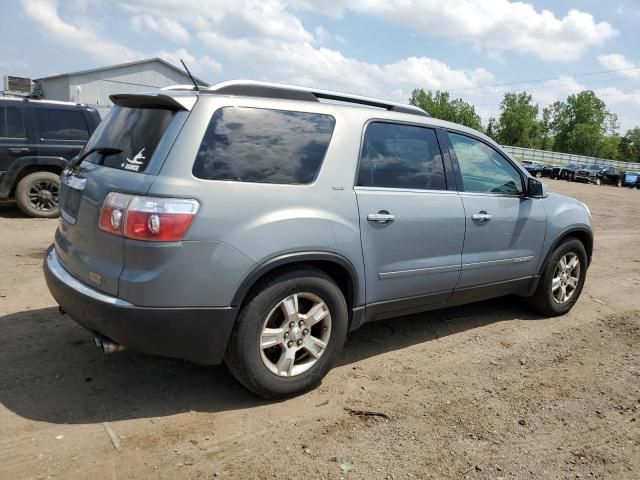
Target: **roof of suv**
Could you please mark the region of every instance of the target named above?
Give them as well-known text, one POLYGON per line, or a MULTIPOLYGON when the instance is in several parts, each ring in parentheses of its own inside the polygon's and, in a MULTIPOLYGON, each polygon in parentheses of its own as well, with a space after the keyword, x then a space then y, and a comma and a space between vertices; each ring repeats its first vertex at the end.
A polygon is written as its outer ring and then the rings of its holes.
POLYGON ((91 107, 90 105, 82 103, 69 102, 52 100, 46 100, 29 98, 21 97, 0 97, 0 102, 8 101, 11 102, 26 102, 38 105, 61 105, 75 107, 91 107))
POLYGON ((440 127, 470 134, 482 138, 489 143, 498 147, 497 143, 483 133, 460 124, 434 118, 422 109, 412 105, 399 103, 370 97, 366 97, 326 90, 275 83, 246 80, 235 80, 218 83, 206 89, 200 88, 197 91, 193 85, 177 85, 163 88, 158 91, 138 94, 118 94, 109 96, 116 105, 128 106, 130 104, 144 104, 149 97, 155 97, 154 103, 158 103, 171 108, 189 110, 194 106, 198 95, 214 95, 290 101, 297 101, 317 103, 323 103, 336 108, 356 108, 360 110, 370 110, 376 112, 375 116, 397 120, 401 119, 434 127, 440 127))

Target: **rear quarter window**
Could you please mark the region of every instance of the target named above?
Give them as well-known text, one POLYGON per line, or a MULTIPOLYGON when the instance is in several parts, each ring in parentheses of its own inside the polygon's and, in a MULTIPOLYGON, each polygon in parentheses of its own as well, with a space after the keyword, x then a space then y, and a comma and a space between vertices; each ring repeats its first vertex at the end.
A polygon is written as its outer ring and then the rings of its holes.
POLYGON ((79 111, 46 108, 36 108, 36 116, 41 140, 65 140, 86 141, 89 137, 89 130, 85 119, 83 113, 79 111))
POLYGON ((308 184, 314 181, 319 171, 330 142, 336 121, 331 115, 303 112, 241 107, 224 107, 215 112, 208 126, 193 166, 193 175, 201 179, 280 184, 308 184))

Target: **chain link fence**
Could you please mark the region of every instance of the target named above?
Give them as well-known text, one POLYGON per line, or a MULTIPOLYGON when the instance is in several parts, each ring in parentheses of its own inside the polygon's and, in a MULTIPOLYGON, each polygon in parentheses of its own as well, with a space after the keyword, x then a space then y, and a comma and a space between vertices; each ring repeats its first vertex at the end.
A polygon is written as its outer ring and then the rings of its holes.
POLYGON ((578 155, 556 152, 525 148, 508 146, 503 146, 503 149, 515 159, 521 161, 526 160, 536 162, 558 164, 564 164, 573 163, 583 165, 597 164, 605 167, 612 166, 617 169, 623 171, 640 171, 640 163, 635 163, 578 155))

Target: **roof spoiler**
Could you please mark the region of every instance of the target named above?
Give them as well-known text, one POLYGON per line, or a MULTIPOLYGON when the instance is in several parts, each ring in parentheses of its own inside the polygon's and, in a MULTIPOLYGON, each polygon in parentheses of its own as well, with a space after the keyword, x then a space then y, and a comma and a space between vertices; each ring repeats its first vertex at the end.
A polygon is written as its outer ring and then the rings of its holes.
POLYGON ((188 95, 168 95, 160 93, 144 93, 142 94, 116 94, 110 95, 110 99, 115 105, 132 108, 154 108, 178 111, 190 111, 193 107, 198 97, 192 94, 188 95))

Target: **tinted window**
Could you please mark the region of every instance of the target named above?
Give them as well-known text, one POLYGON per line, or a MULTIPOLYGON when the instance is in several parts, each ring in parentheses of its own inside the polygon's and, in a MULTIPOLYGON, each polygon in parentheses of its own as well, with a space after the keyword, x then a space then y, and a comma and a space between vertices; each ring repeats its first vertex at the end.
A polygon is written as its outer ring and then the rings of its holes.
POLYGON ((26 138, 26 131, 23 116, 22 109, 14 107, 0 107, 0 137, 5 138, 26 138))
POLYGON ((332 116, 322 114, 252 108, 224 107, 215 112, 206 131, 194 164, 193 173, 196 177, 212 180, 229 180, 247 182, 286 184, 307 184, 313 182, 319 171, 330 141, 335 122, 332 116))
POLYGON ((436 135, 433 129, 414 126, 376 122, 368 126, 365 134, 358 174, 357 185, 390 188, 446 190, 444 168, 436 135))
POLYGON ((100 124, 84 149, 111 147, 121 149, 121 153, 104 157, 98 153, 88 155, 87 160, 96 163, 101 163, 105 166, 137 172, 141 172, 145 170, 156 148, 174 116, 175 112, 170 110, 155 108, 131 108, 116 106, 100 124))
POLYGON ((87 140, 89 137, 89 132, 83 114, 77 111, 37 108, 36 115, 41 139, 46 140, 87 140))
POLYGON ((514 166, 510 164, 508 160, 491 147, 481 141, 459 134, 449 133, 460 168, 465 192, 511 194, 518 195, 523 192, 521 176, 514 166))

